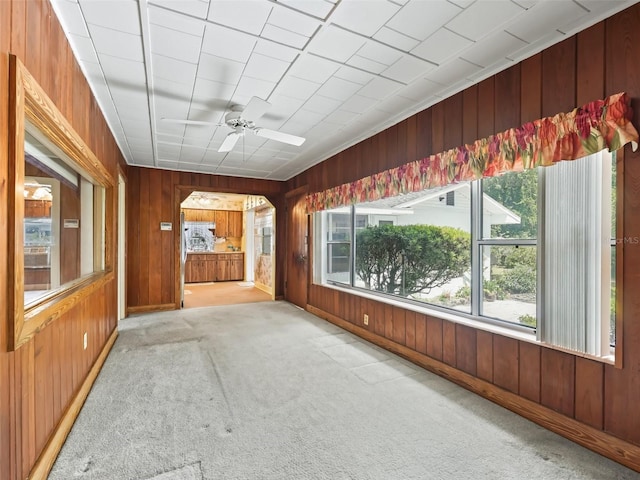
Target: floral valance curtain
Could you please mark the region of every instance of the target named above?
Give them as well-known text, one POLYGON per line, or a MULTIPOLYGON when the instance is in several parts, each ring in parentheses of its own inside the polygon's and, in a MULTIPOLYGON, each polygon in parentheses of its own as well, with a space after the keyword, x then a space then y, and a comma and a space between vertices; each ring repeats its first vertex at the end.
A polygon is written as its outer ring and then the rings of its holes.
POLYGON ((465 145, 393 168, 364 178, 319 192, 307 195, 307 208, 309 213, 356 203, 360 203, 460 182, 495 176, 511 171, 520 171, 541 166, 550 166, 562 160, 574 160, 605 149, 616 150, 631 142, 634 152, 637 148, 638 133, 630 121, 632 114, 629 98, 626 93, 620 93, 601 100, 595 101, 567 113, 562 113, 535 121, 477 141, 470 145, 465 145))

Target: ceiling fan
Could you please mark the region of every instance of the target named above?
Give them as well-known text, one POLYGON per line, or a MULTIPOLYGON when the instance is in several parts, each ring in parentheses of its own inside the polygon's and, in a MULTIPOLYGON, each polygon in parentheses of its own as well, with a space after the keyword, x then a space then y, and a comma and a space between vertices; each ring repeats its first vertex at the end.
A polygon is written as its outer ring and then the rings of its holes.
MULTIPOLYGON (((273 140, 292 145, 299 146, 305 142, 305 138, 282 132, 268 129, 257 126, 255 122, 265 114, 271 105, 270 103, 258 97, 253 96, 244 108, 238 105, 233 105, 228 113, 225 114, 224 123, 216 125, 220 126, 225 125, 234 130, 228 134, 219 148, 217 152, 228 152, 232 150, 237 143, 238 139, 242 137, 248 132, 263 138, 273 140)), ((186 120, 173 120, 180 123, 204 125, 209 125, 212 123, 207 122, 186 120)))

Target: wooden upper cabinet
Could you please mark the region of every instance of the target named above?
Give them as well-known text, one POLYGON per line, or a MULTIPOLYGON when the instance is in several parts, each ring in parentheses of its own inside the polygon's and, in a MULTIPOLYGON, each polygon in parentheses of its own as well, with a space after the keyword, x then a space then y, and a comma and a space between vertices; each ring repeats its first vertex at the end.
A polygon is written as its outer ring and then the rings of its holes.
POLYGON ((243 229, 243 218, 242 211, 228 211, 228 236, 237 238, 242 237, 243 229))
POLYGON ((223 237, 229 236, 228 229, 228 211, 216 210, 215 213, 216 232, 216 236, 223 237))

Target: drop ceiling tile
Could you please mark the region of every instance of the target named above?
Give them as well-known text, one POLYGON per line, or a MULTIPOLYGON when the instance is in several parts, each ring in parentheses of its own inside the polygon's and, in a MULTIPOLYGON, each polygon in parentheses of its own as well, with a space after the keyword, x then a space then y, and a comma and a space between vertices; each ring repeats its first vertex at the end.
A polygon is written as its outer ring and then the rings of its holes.
POLYGON ((476 2, 453 19, 447 24, 447 28, 463 36, 472 40, 477 41, 491 31, 497 28, 521 14, 526 10, 512 2, 507 2, 503 0, 485 0, 476 2))
POLYGON ((412 108, 414 104, 414 101, 405 97, 397 96, 393 96, 387 98, 378 104, 376 108, 379 110, 388 112, 394 124, 401 120, 404 116, 405 119, 408 115, 402 113, 412 108))
POLYGON ((273 25, 267 24, 264 28, 261 37, 298 49, 303 49, 309 40, 309 37, 273 25))
POLYGON ((321 22, 319 20, 302 13, 280 6, 277 3, 267 21, 267 24, 301 35, 308 38, 312 36, 320 26, 321 22))
POLYGON ((429 73, 426 77, 426 79, 440 84, 444 86, 450 85, 458 82, 473 74, 477 73, 482 68, 463 59, 454 59, 437 69, 429 73))
POLYGON ((323 20, 326 19, 334 6, 330 1, 318 0, 280 0, 279 3, 286 5, 292 8, 323 20))
POLYGON ((254 53, 262 54, 268 57, 288 62, 290 63, 294 61, 300 53, 298 49, 293 48, 263 39, 259 39, 254 49, 254 53))
POLYGON ((349 30, 357 32, 370 37, 374 35, 401 7, 397 5, 389 2, 372 2, 369 0, 345 0, 338 5, 331 17, 332 22, 349 30))
POLYGON ((289 67, 290 63, 279 60, 259 54, 254 53, 251 56, 244 70, 244 75, 250 77, 257 78, 276 83, 281 79, 289 67))
POLYGON ((171 29, 157 25, 150 25, 150 48, 152 53, 195 64, 198 63, 202 38, 197 36, 171 29))
POLYGON ((411 53, 425 59, 438 64, 442 63, 458 54, 461 51, 473 44, 472 41, 457 34, 445 28, 441 28, 413 49, 411 53))
POLYGON ((197 77, 203 78, 225 84, 236 84, 239 80, 242 74, 244 67, 243 63, 203 53, 202 52, 197 71, 197 77))
POLYGON ((348 124, 357 118, 359 114, 353 112, 349 112, 342 110, 337 110, 325 117, 326 121, 332 124, 344 125, 348 124))
POLYGON ((151 0, 149 2, 150 5, 158 5, 177 12, 181 12, 186 14, 204 19, 205 17, 206 19, 209 6, 209 0, 151 0))
POLYGON ((307 50, 311 53, 343 63, 345 62, 366 43, 367 39, 339 28, 333 25, 329 25, 319 32, 319 34, 313 38, 309 45, 307 50))
POLYGON ((522 8, 527 9, 531 8, 532 6, 536 4, 540 0, 511 0, 515 3, 521 6, 522 8))
POLYGON ((359 95, 354 95, 342 104, 341 109, 350 112, 361 114, 365 112, 371 108, 378 103, 378 100, 372 98, 359 95))
POLYGON ((358 50, 357 55, 384 64, 388 66, 391 65, 400 59, 404 54, 396 49, 395 49, 374 41, 369 40, 358 50))
POLYGON ((308 101, 304 103, 304 109, 310 111, 326 115, 332 112, 341 106, 343 102, 335 99, 319 95, 315 95, 308 100, 308 101))
POLYGON ((361 88, 358 94, 378 100, 380 100, 396 93, 402 86, 401 84, 392 80, 380 77, 377 77, 372 80, 368 84, 361 88))
POLYGON ((195 83, 192 100, 192 108, 215 109, 224 109, 236 88, 235 84, 228 84, 212 81, 197 76, 195 83))
POLYGON ((510 55, 527 46, 528 44, 508 33, 504 31, 499 31, 479 41, 463 53, 461 57, 468 61, 481 66, 486 67, 510 55))
POLYGON ((106 2, 87 0, 81 0, 79 3, 87 23, 101 26, 127 33, 140 35, 140 21, 137 2, 130 0, 123 0, 115 2, 106 2))
POLYGON ((158 77, 175 82, 184 84, 192 87, 195 80, 197 65, 161 55, 156 54, 152 54, 152 69, 154 78, 158 77))
POLYGON ((202 52, 217 56, 217 57, 224 58, 244 63, 248 60, 256 43, 256 39, 250 35, 219 26, 215 25, 207 25, 202 44, 202 52))
POLYGON ((211 2, 208 15, 208 19, 213 22, 219 24, 223 24, 235 29, 256 35, 260 34, 267 19, 272 9, 271 4, 265 1, 251 0, 224 0, 211 2))
POLYGON ((334 76, 346 80, 364 85, 370 82, 374 77, 374 75, 356 68, 355 68, 346 65, 341 67, 335 72, 334 76))
POLYGON ((305 132, 309 130, 308 129, 321 122, 326 115, 323 113, 314 112, 303 108, 297 111, 283 127, 287 129, 287 125, 294 125, 298 128, 303 128, 305 132))
POLYGON ((318 94, 339 100, 345 101, 362 88, 363 87, 359 84, 347 81, 333 76, 318 89, 318 94))
POLYGON ((255 96, 265 99, 269 97, 273 91, 276 85, 276 83, 246 76, 242 76, 235 91, 234 98, 237 96, 244 96, 249 98, 255 96))
POLYGON ((191 97, 192 85, 175 82, 162 78, 157 77, 153 79, 153 94, 157 97, 164 97, 176 99, 183 101, 188 101, 191 97))
POLYGON ((99 61, 93 44, 90 38, 72 34, 68 34, 69 41, 73 48, 73 50, 77 59, 82 62, 98 63, 99 61))
MULTIPOLYGON (((165 157, 163 158, 158 158, 158 168, 164 169, 177 170, 179 169, 180 165, 180 163, 176 161, 169 160, 170 156, 163 156, 165 157), (164 158, 167 158, 166 161, 164 158)), ((159 154, 158 153, 159 157, 163 157, 159 154)))
POLYGON ((373 37, 374 39, 399 49, 407 52, 409 51, 419 44, 419 41, 404 34, 389 28, 385 26, 378 31, 373 37))
POLYGON ((102 68, 106 77, 110 80, 115 80, 129 86, 144 86, 146 77, 143 63, 111 56, 102 53, 99 57, 102 68))
POLYGON ((565 35, 556 30, 553 30, 531 43, 527 44, 527 46, 519 50, 514 52, 508 56, 509 59, 516 62, 523 60, 541 51, 549 46, 561 41, 565 38, 565 35))
POLYGON ((526 11, 504 29, 513 35, 526 41, 532 43, 542 37, 546 36, 561 25, 566 23, 568 18, 572 18, 584 16, 586 12, 577 4, 573 2, 560 2, 547 1, 538 3, 526 11))
POLYGON ((291 76, 287 76, 280 83, 274 93, 281 94, 297 99, 306 100, 312 96, 313 94, 317 92, 321 85, 317 83, 307 80, 291 76))
POLYGON ((370 59, 362 57, 358 55, 353 55, 347 62, 347 64, 358 69, 360 69, 368 73, 375 74, 377 75, 381 73, 387 68, 387 64, 380 63, 370 59))
POLYGON ((292 66, 288 73, 293 76, 311 81, 315 83, 323 83, 329 79, 341 66, 335 62, 330 61, 323 58, 310 55, 301 55, 292 66))
POLYGON ((386 77, 407 84, 433 70, 436 68, 433 64, 415 57, 405 56, 385 70, 382 74, 386 77))
POLYGON ((152 25, 157 25, 161 26, 200 37, 204 34, 205 24, 203 20, 197 19, 178 13, 161 8, 150 4, 148 9, 149 21, 152 25))
POLYGON ((206 142, 205 145, 207 145, 212 136, 214 131, 218 127, 213 123, 209 126, 201 125, 186 125, 185 130, 185 140, 192 144, 206 142))
POLYGON ((139 121, 142 123, 144 122, 149 123, 149 113, 148 108, 144 109, 137 108, 133 108, 127 104, 123 104, 119 102, 116 109, 120 117, 126 119, 139 121))
POLYGON ((99 54, 105 54, 139 62, 143 62, 142 43, 142 39, 140 35, 131 34, 94 25, 89 25, 90 34, 96 50, 99 54))
MULTIPOLYGON (((186 119, 188 114, 188 105, 177 100, 162 98, 156 98, 154 104, 156 115, 162 118, 175 119, 177 120, 186 119)), ((182 130, 184 130, 184 125, 182 125, 182 130)), ((163 125, 163 131, 165 131, 165 127, 163 125)))
POLYGON ((442 85, 426 79, 419 79, 414 82, 397 93, 399 95, 408 98, 417 103, 423 102, 427 98, 438 94, 442 89, 442 85))
POLYGON ((452 3, 453 3, 462 8, 466 8, 470 5, 477 0, 448 0, 452 3))
POLYGON ((86 37, 90 37, 87 28, 80 6, 77 2, 71 2, 64 0, 56 0, 52 2, 52 6, 61 23, 63 29, 66 33, 86 37))
POLYGON ((291 97, 291 96, 279 94, 273 94, 269 100, 272 106, 269 111, 269 115, 272 115, 276 117, 287 118, 294 114, 304 104, 306 99, 300 99, 291 97))
POLYGON ((413 1, 407 4, 388 22, 387 26, 397 31, 421 41, 425 39, 444 25, 462 11, 460 7, 447 2, 413 1))

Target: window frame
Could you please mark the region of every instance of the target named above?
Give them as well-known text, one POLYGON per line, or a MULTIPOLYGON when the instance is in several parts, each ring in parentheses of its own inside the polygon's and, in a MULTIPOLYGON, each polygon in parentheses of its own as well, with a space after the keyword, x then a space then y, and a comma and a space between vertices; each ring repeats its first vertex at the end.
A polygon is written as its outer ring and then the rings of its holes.
MULTIPOLYGON (((522 339, 521 333, 529 333, 531 342, 553 349, 611 364, 618 368, 622 368, 623 348, 623 259, 625 242, 618 239, 625 239, 623 228, 623 201, 624 148, 612 152, 616 163, 615 176, 615 237, 611 241, 611 247, 615 247, 615 332, 615 345, 611 345, 611 354, 596 355, 570 350, 560 346, 541 342, 537 335, 539 326, 533 328, 488 316, 482 315, 482 268, 472 268, 472 283, 480 287, 472 288, 471 313, 460 312, 435 304, 425 303, 356 286, 352 269, 351 282, 347 284, 327 279, 324 271, 316 272, 315 268, 322 268, 322 261, 313 259, 313 283, 318 284, 317 280, 321 280, 320 285, 342 288, 376 298, 385 303, 402 304, 413 310, 417 308, 428 313, 441 312, 444 317, 467 324, 471 321, 479 329, 497 327, 504 331, 512 331, 516 337, 522 339)), ((472 265, 477 263, 480 259, 482 247, 498 245, 518 246, 539 248, 541 223, 545 221, 539 217, 542 213, 538 210, 538 232, 535 239, 523 238, 492 238, 485 236, 482 228, 484 191, 481 179, 470 182, 472 200, 470 209, 471 221, 471 245, 472 265)), ((540 272, 542 256, 538 254, 537 265, 537 290, 536 311, 539 319, 541 306, 542 278, 540 272)), ((355 226, 353 220, 357 212, 357 203, 348 208, 352 219, 351 237, 355 239, 355 226)), ((326 239, 313 239, 320 242, 319 249, 313 253, 322 255, 327 245, 326 239)), ((544 191, 544 182, 538 179, 538 196, 544 191)), ((351 255, 355 264, 355 240, 353 240, 351 255)), ((314 215, 322 215, 324 211, 319 211, 314 215)), ((601 322, 608 321, 608 318, 601 318, 601 322)), ((319 226, 313 232, 323 230, 319 226)))
POLYGON ((12 352, 31 339, 35 334, 79 302, 114 278, 113 267, 114 247, 112 226, 115 212, 114 181, 113 177, 70 124, 21 62, 15 55, 9 55, 9 131, 8 154, 9 169, 8 184, 8 284, 6 317, 8 322, 7 350, 12 352), (104 269, 82 277, 53 290, 36 302, 25 307, 24 300, 24 226, 25 210, 23 188, 25 177, 25 129, 29 123, 74 162, 73 169, 104 189, 105 209, 103 234, 104 244, 104 269))

